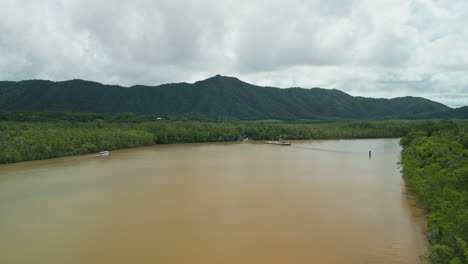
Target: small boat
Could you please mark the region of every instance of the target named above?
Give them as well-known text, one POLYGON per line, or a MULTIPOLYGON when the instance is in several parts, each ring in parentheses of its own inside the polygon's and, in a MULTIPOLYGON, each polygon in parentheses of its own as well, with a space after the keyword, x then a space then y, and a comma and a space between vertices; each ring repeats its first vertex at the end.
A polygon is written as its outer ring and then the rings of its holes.
POLYGON ((292 144, 288 142, 283 141, 285 140, 279 139, 281 140, 273 141, 265 141, 266 144, 271 144, 280 145, 289 146, 292 144))
POLYGON ((108 151, 102 151, 98 153, 101 155, 109 155, 110 152, 108 151))

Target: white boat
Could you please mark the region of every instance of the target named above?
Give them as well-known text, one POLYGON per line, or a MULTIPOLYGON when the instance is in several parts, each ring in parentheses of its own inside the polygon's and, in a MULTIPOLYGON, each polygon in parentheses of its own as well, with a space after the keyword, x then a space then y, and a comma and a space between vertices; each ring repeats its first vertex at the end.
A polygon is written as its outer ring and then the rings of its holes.
POLYGON ((269 144, 282 145, 286 146, 290 146, 292 144, 288 142, 283 141, 285 140, 279 139, 281 140, 273 141, 266 141, 263 143, 269 144))
POLYGON ((110 152, 108 151, 102 151, 98 153, 101 155, 109 155, 110 152))

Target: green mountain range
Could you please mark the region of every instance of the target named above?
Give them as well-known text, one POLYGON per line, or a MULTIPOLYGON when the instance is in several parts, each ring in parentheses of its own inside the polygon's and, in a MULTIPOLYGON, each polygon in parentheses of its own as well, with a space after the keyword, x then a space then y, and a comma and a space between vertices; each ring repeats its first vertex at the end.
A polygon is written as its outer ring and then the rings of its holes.
POLYGON ((56 82, 41 80, 29 80, 16 82, 8 81, 0 82, 0 110, 7 111, 57 111, 107 113, 132 112, 139 114, 153 114, 186 115, 210 118, 220 118, 250 120, 269 119, 294 120, 301 119, 331 120, 348 119, 376 119, 403 116, 409 117, 416 116, 429 116, 435 113, 446 113, 454 110, 445 105, 419 97, 402 97, 390 99, 379 99, 360 97, 354 97, 341 91, 333 89, 311 88, 313 89, 293 88, 282 89, 271 87, 263 87, 250 84, 233 77, 228 77, 217 75, 208 79, 191 84, 187 83, 177 83, 154 86, 146 86, 138 85, 130 87, 125 87, 114 85, 105 85, 91 81, 75 80, 56 82))

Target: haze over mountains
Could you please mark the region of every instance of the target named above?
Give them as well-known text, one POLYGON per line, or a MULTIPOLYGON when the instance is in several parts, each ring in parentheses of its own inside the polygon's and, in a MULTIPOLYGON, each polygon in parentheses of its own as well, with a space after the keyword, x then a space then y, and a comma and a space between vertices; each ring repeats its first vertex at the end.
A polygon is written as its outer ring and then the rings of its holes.
POLYGON ((310 89, 296 88, 283 89, 271 87, 261 87, 244 82, 236 78, 217 75, 208 79, 191 84, 187 83, 177 83, 154 86, 138 86, 126 87, 114 85, 105 85, 91 81, 75 80, 56 82, 41 80, 31 80, 15 82, 8 81, 0 82, 0 110, 9 111, 66 111, 107 113, 130 112, 141 114, 160 114, 200 116, 210 118, 221 118, 251 120, 268 119, 294 120, 299 119, 335 120, 342 119, 378 119, 391 117, 420 118, 430 118, 434 115, 453 115, 453 117, 467 117, 467 107, 454 110, 442 104, 420 97, 402 97, 390 99, 379 99, 360 97, 354 97, 339 90, 315 88, 310 89))

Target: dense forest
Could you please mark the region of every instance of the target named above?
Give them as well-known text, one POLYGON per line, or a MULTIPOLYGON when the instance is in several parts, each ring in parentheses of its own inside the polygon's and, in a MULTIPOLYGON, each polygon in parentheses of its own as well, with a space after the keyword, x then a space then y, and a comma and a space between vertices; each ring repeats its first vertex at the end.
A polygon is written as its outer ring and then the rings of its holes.
POLYGON ((359 97, 354 97, 339 90, 315 88, 310 89, 294 88, 281 89, 272 87, 263 87, 250 84, 233 77, 217 76, 191 84, 187 83, 178 83, 155 86, 140 86, 124 87, 116 85, 105 85, 94 82, 79 80, 56 82, 40 80, 32 80, 15 82, 9 81, 0 82, 0 110, 9 111, 47 111, 88 112, 114 114, 121 112, 130 112, 138 114, 196 116, 213 119, 246 120, 272 119, 287 120, 335 120, 333 121, 379 119, 392 117, 420 115, 452 110, 442 104, 418 97, 403 97, 391 99, 379 99, 359 97))
POLYGON ((468 128, 467 124, 459 124, 449 121, 442 121, 438 123, 423 123, 418 129, 407 134, 401 141, 403 149, 401 162, 402 166, 402 172, 410 189, 416 193, 419 201, 428 212, 428 237, 432 246, 429 256, 431 263, 438 264, 457 264, 468 263, 468 128))
POLYGON ((204 142, 213 142, 234 141, 247 138, 256 140, 287 139, 373 138, 380 137, 402 137, 421 122, 396 120, 368 122, 362 121, 335 123, 313 124, 302 124, 262 121, 214 121, 170 116, 162 118, 155 116, 140 116, 129 113, 121 113, 116 115, 81 113, 52 113, 14 112, 0 112, 0 159, 0 163, 9 163, 30 160, 41 159, 97 152, 103 150, 110 150, 156 144, 204 142))

